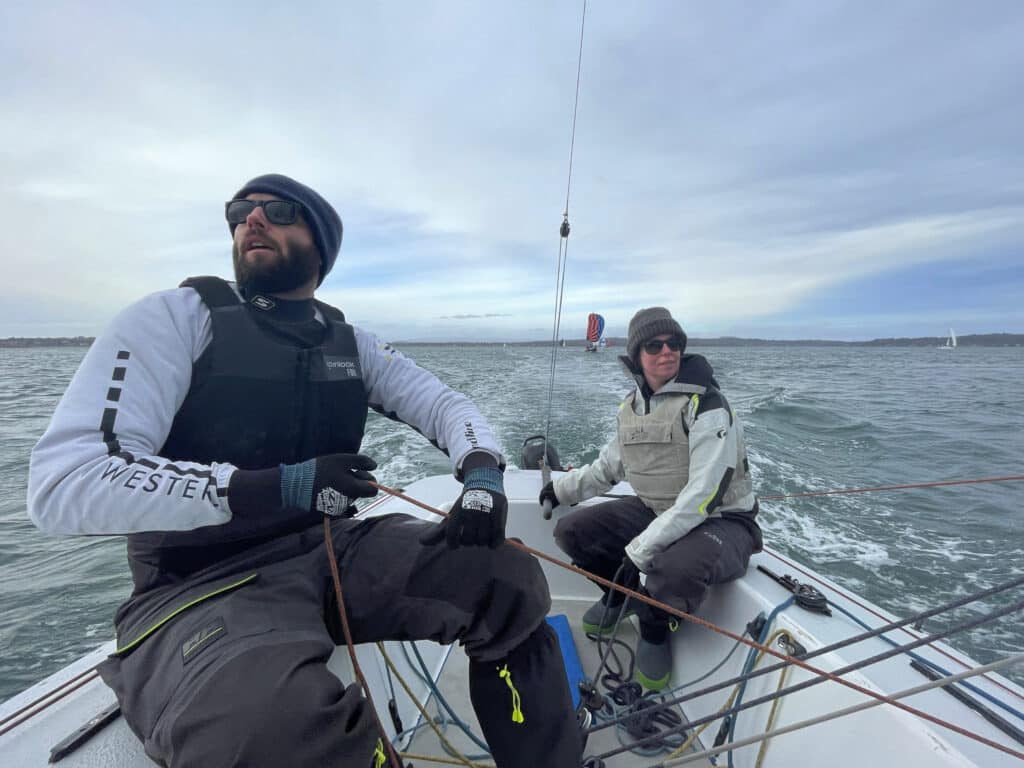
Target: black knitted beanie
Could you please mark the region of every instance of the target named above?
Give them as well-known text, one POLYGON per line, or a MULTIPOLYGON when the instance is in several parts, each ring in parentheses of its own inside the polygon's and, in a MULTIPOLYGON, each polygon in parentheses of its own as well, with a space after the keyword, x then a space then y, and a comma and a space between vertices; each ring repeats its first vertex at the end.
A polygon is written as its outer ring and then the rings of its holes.
POLYGON ((646 341, 661 334, 671 334, 680 338, 682 342, 682 349, 685 350, 687 336, 679 324, 671 315, 668 309, 661 307, 651 307, 639 310, 630 321, 628 329, 627 354, 634 361, 638 361, 641 345, 646 341))
MULTIPOLYGON (((340 217, 333 207, 315 191, 295 180, 280 174, 266 174, 254 178, 248 182, 234 195, 233 199, 241 199, 252 193, 264 193, 274 195, 281 199, 297 203, 302 206, 304 216, 309 226, 321 260, 321 267, 317 285, 319 286, 333 266, 340 250, 343 232, 343 226, 340 217)), ((233 235, 236 225, 228 225, 233 235)))

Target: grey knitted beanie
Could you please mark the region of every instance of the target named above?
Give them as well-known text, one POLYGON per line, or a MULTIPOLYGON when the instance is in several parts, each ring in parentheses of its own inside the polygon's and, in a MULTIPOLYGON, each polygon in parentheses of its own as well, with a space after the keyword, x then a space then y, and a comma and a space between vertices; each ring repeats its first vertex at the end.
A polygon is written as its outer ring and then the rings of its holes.
POLYGON ((646 341, 661 334, 671 334, 680 338, 682 342, 682 349, 685 350, 687 336, 681 327, 665 307, 651 307, 639 310, 630 321, 628 329, 627 354, 634 361, 638 360, 641 345, 646 341))
MULTIPOLYGON (((321 259, 321 267, 317 285, 319 286, 333 266, 340 250, 343 232, 343 226, 340 217, 333 207, 315 191, 295 180, 280 174, 266 174, 250 180, 235 194, 233 199, 240 199, 251 193, 267 193, 301 205, 321 259)), ((236 225, 228 225, 233 235, 236 225)))

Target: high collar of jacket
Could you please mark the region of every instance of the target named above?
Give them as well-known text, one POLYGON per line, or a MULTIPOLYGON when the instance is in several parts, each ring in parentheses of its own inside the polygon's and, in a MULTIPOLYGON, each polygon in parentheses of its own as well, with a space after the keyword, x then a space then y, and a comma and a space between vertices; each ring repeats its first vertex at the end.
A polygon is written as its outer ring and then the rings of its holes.
POLYGON ((252 291, 244 286, 239 286, 239 292, 244 300, 259 311, 260 315, 272 321, 288 323, 303 323, 314 319, 316 312, 313 298, 293 300, 266 295, 252 291))
MULTIPOLYGON (((657 393, 662 394, 676 392, 685 393, 702 392, 709 388, 719 389, 711 364, 700 354, 684 354, 681 358, 679 371, 675 379, 665 384, 657 393)), ((620 361, 636 382, 639 391, 646 400, 654 394, 647 383, 640 366, 627 356, 619 356, 620 361)))

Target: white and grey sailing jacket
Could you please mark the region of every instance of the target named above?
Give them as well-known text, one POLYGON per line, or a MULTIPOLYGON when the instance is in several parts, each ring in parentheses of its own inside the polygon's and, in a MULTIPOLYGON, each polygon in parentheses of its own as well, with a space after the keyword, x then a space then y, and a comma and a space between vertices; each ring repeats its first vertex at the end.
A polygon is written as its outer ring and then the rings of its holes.
MULTIPOLYGON (((152 531, 183 531, 230 522, 232 515, 225 489, 237 468, 229 463, 201 463, 168 459, 159 455, 192 382, 193 366, 212 340, 210 312, 193 288, 180 288, 153 293, 123 310, 89 349, 31 456, 28 487, 28 515, 41 530, 55 534, 125 534, 152 531), (111 453, 105 441, 105 428, 115 422, 120 455, 111 453)), ((354 328, 364 388, 371 407, 413 427, 447 453, 457 477, 464 458, 473 451, 486 451, 504 466, 497 440, 474 404, 373 334, 354 328)))
POLYGON ((757 510, 746 453, 742 424, 714 383, 710 364, 700 355, 684 355, 678 377, 654 393, 649 393, 639 376, 638 385, 620 405, 617 433, 602 449, 596 461, 557 478, 553 484, 559 503, 573 504, 603 493, 620 481, 627 480, 641 500, 657 515, 654 521, 626 546, 626 552, 642 572, 649 566, 652 558, 711 516, 736 516, 752 522, 757 510))

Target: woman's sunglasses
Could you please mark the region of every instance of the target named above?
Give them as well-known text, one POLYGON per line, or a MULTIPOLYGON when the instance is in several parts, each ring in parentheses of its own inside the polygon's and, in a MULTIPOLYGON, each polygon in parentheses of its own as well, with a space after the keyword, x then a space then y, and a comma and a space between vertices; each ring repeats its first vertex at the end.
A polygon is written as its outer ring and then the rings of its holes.
POLYGON ((661 352, 663 345, 668 346, 669 350, 677 352, 682 349, 682 341, 676 337, 665 340, 656 339, 643 343, 643 348, 648 354, 655 355, 661 352))
POLYGON ((298 203, 280 200, 259 200, 238 199, 225 202, 225 214, 228 223, 232 225, 243 223, 252 211, 258 207, 262 207, 267 220, 276 225, 288 225, 296 223, 301 208, 298 203))

